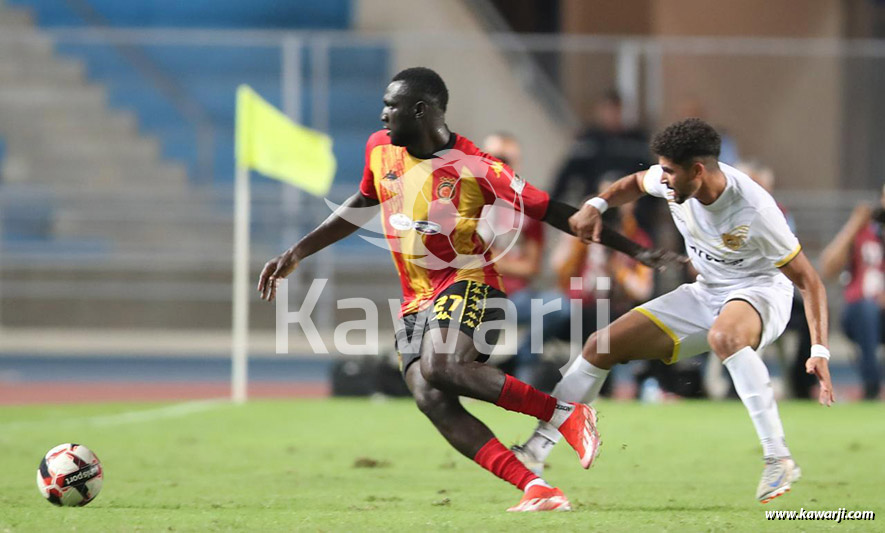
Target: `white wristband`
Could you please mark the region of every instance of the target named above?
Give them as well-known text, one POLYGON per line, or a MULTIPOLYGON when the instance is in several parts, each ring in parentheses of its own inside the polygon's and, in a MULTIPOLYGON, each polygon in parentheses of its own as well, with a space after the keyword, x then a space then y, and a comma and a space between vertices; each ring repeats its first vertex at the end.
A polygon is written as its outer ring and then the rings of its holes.
POLYGON ((827 347, 819 344, 816 344, 811 347, 811 352, 810 357, 819 357, 829 361, 830 358, 830 353, 827 347))
POLYGON ((605 213, 608 208, 608 202, 604 199, 600 197, 594 197, 584 203, 597 209, 601 214, 605 213))

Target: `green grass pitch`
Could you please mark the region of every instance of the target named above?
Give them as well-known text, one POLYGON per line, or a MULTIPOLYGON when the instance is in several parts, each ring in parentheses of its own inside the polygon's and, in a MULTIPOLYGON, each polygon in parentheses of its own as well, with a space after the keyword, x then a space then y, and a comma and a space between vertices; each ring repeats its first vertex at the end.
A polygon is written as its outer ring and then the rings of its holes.
MULTIPOLYGON (((572 450, 560 445, 551 456, 547 480, 565 490, 576 512, 512 514, 504 511, 518 500, 521 493, 452 451, 410 401, 295 400, 251 402, 243 407, 222 403, 184 414, 163 410, 161 405, 129 404, 5 407, 0 410, 0 531, 525 531, 796 531, 885 529, 885 421, 881 404, 837 405, 829 409, 810 403, 785 403, 780 406, 789 444, 805 475, 792 492, 763 507, 753 499, 761 469, 760 450, 750 421, 741 403, 686 402, 661 405, 600 402, 602 451, 593 469, 582 471, 572 450), (57 508, 42 500, 35 486, 35 471, 43 452, 62 442, 78 442, 94 449, 106 469, 103 492, 85 508, 57 508), (878 514, 874 522, 768 522, 763 514, 766 509, 873 510, 878 514)), ((526 437, 533 425, 529 418, 472 401, 467 407, 485 421, 506 445, 526 437)))

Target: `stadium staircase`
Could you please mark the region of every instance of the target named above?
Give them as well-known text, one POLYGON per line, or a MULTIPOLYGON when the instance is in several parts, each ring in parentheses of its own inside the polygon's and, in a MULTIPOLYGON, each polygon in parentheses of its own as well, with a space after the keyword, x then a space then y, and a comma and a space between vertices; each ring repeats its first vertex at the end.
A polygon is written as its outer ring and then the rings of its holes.
MULTIPOLYGON (((2 228, 2 322, 4 327, 153 328, 229 328, 231 272, 234 88, 245 80, 276 105, 280 104, 280 50, 227 47, 141 46, 137 54, 178 84, 178 89, 200 105, 202 116, 210 122, 212 135, 211 176, 201 176, 194 125, 118 46, 56 42, 34 22, 50 27, 84 24, 68 7, 74 3, 32 0, 0 0, 0 138, 4 138, 5 154, 0 171, 0 224, 2 228)), ((333 49, 330 57, 329 124, 339 161, 339 180, 351 191, 360 175, 365 137, 378 126, 378 97, 388 76, 387 53, 383 48, 333 49)), ((261 179, 253 201, 253 264, 281 246, 278 184, 261 179)), ((397 294, 387 253, 352 239, 351 245, 377 260, 384 270, 366 284, 387 295, 397 294)), ((347 25, 347 0, 326 3, 324 9, 303 9, 298 13, 315 12, 316 22, 300 20, 301 26, 324 28, 347 25)), ((93 1, 109 25, 126 25, 134 11, 114 2, 93 1)), ((264 328, 274 325, 266 304, 256 316, 266 315, 264 328)), ((302 115, 309 118, 310 89, 302 101, 302 115)), ((304 50, 304 77, 309 81, 310 55, 304 50)), ((335 277, 354 278, 345 266, 335 277)), ((157 25, 176 22, 158 15, 157 25)), ((366 262, 355 266, 365 272, 366 262)))
MULTIPOLYGON (((159 145, 156 140, 139 134, 134 114, 110 109, 106 106, 106 88, 85 80, 83 64, 75 60, 59 58, 54 52, 51 40, 33 27, 29 12, 0 5, 0 134, 5 138, 6 152, 2 173, 5 187, 62 192, 89 190, 125 190, 134 194, 158 194, 183 193, 187 177, 182 166, 165 162, 159 156, 159 145)), ((93 232, 64 222, 66 214, 63 210, 55 214, 59 218, 53 226, 58 237, 82 236, 93 232)))

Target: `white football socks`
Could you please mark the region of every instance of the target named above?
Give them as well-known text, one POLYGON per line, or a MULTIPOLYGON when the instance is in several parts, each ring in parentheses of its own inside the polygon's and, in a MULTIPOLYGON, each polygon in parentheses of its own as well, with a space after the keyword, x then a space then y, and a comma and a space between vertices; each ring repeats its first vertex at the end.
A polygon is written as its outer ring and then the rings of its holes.
POLYGON ((559 400, 557 400, 557 404, 551 417, 548 423, 550 425, 554 428, 557 428, 563 424, 569 417, 574 410, 574 406, 570 403, 559 400))
MULTIPOLYGON (((569 402, 591 403, 596 400, 610 370, 595 367, 580 355, 572 364, 563 377, 553 390, 552 395, 559 400, 569 402)), ((556 425, 544 422, 540 422, 534 433, 525 444, 524 448, 536 458, 541 461, 545 460, 561 437, 556 425)))
MULTIPOLYGON (((783 457, 790 456, 770 381, 770 376, 764 363, 752 348, 745 347, 723 361, 731 376, 738 394, 749 413, 761 442, 764 456, 769 457, 783 457)), ((561 401, 572 402, 591 403, 597 399, 602 386, 610 371, 594 366, 582 357, 578 357, 554 389, 552 395, 561 401)), ((534 432, 523 447, 538 460, 544 461, 561 437, 555 425, 541 421, 534 432)))
POLYGON ((783 457, 790 456, 784 437, 784 433, 770 381, 770 375, 764 363, 755 351, 749 347, 745 347, 723 361, 731 376, 737 393, 746 407, 752 420, 763 447, 763 456, 768 457, 783 457))

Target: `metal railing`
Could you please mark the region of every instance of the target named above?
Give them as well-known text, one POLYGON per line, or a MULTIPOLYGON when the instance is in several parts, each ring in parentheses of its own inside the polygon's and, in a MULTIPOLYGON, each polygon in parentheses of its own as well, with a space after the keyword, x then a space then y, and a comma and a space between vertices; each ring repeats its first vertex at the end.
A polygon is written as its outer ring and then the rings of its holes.
MULTIPOLYGON (((5 240, 0 257, 0 300, 47 301, 62 297, 69 300, 120 300, 150 302, 192 302, 216 304, 230 302, 229 278, 232 225, 232 191, 224 187, 185 186, 181 195, 158 196, 149 200, 125 193, 125 189, 67 188, 62 183, 37 186, 25 182, 29 194, 15 197, 10 187, 0 185, 0 200, 17 204, 14 214, 3 208, 2 224, 26 226, 47 216, 52 230, 44 239, 5 240), (75 236, 98 246, 77 248, 60 248, 59 219, 63 213, 68 227, 94 228, 93 235, 83 228, 75 236), (114 237, 126 234, 125 225, 142 228, 143 241, 114 237), (30 201, 50 204, 49 211, 27 210, 30 201), (153 227, 159 228, 154 236, 145 235, 153 227)), ((851 58, 863 60, 885 60, 885 42, 868 40, 729 38, 639 38, 628 36, 608 36, 423 33, 358 34, 353 32, 58 28, 45 31, 55 43, 139 47, 147 46, 267 48, 279 51, 278 81, 282 108, 291 118, 328 132, 338 101, 332 102, 330 60, 335 49, 381 46, 427 50, 428 65, 440 50, 462 55, 466 64, 471 48, 491 41, 498 49, 519 53, 580 54, 607 59, 596 84, 614 85, 622 91, 627 119, 656 123, 665 116, 665 93, 668 76, 664 59, 673 54, 697 57, 767 57, 789 62, 795 58, 851 58)), ((264 260, 292 242, 329 212, 322 201, 306 198, 289 187, 270 186, 253 189, 252 270, 257 272, 264 260)), ((336 279, 336 292, 351 295, 360 291, 378 300, 398 295, 398 286, 387 254, 353 239, 316 258, 311 271, 336 279), (389 281, 367 284, 361 281, 366 274, 389 281)), ((799 236, 813 258, 842 225, 857 202, 871 199, 865 191, 808 191, 793 185, 774 194, 796 217, 799 236)), ((338 187, 332 197, 340 200, 355 189, 353 182, 338 187)), ((1 43, 31 36, 0 33, 1 43)), ((530 146, 527 151, 555 149, 551 146, 530 146)))
MULTIPOLYGON (((417 33, 405 31, 379 34, 335 31, 154 29, 85 28, 56 28, 47 32, 56 43, 98 44, 138 46, 157 45, 205 47, 276 47, 282 50, 281 78, 283 93, 289 104, 284 106, 295 116, 294 102, 300 89, 297 50, 306 46, 317 63, 311 73, 318 100, 313 103, 317 129, 321 129, 328 104, 323 79, 328 76, 328 51, 332 47, 389 46, 392 50, 403 47, 435 49, 440 48, 460 53, 487 42, 493 43, 498 49, 515 54, 536 53, 606 53, 616 57, 612 79, 624 98, 627 119, 638 120, 641 101, 649 108, 652 121, 661 119, 664 70, 660 62, 665 55, 743 57, 885 59, 885 40, 869 39, 732 37, 651 37, 562 34, 520 34, 501 32, 481 35, 448 31, 417 33)), ((559 107, 568 110, 568 104, 562 103, 559 107)))
MULTIPOLYGON (((163 210, 137 196, 95 195, 85 189, 54 200, 76 210, 76 216, 65 219, 67 224, 93 224, 104 236, 91 238, 91 242, 103 239, 108 246, 75 246, 78 238, 70 238, 74 245, 65 249, 54 248, 59 238, 54 232, 42 238, 6 240, 0 251, 0 273, 26 271, 34 274, 35 279, 5 286, 0 291, 3 297, 26 297, 38 299, 52 299, 62 293, 67 297, 88 299, 100 294, 110 298, 117 289, 125 298, 156 300, 161 293, 174 300, 229 300, 230 248, 232 241, 232 198, 229 191, 218 191, 191 199, 171 198, 163 210), (172 232, 167 238, 156 242, 121 242, 114 233, 122 223, 133 223, 148 229, 156 226, 163 233, 172 232), (160 280, 147 279, 128 281, 123 288, 118 279, 102 281, 102 274, 127 272, 167 277, 160 280), (84 275, 97 274, 91 279, 80 279, 73 283, 44 278, 44 274, 54 277, 60 272, 84 275), (173 276, 198 272, 202 278, 179 282, 173 276), (175 236, 176 227, 179 231, 190 230, 194 238, 175 236), (164 282, 175 290, 161 289, 164 282), (193 290, 181 290, 188 285, 193 290)), ((839 193, 784 190, 774 194, 797 221, 798 235, 813 260, 845 223, 856 204, 871 200, 866 191, 843 191, 839 193)), ((293 242, 291 224, 279 224, 290 212, 285 198, 276 187, 260 188, 253 194, 252 247, 251 267, 257 271, 265 260, 293 242)), ((391 283, 378 292, 394 297, 398 291, 388 253, 361 241, 357 235, 330 249, 339 274, 344 274, 341 291, 346 294, 362 284, 359 279, 347 279, 347 274, 364 273, 389 274, 391 283)), ((300 203, 298 214, 300 228, 309 229, 328 215, 329 209, 321 199, 311 198, 300 203)), ((43 222, 46 215, 24 209, 3 215, 5 226, 25 227, 36 222, 43 222)), ((338 193, 349 192, 350 187, 343 187, 338 193)), ((120 230, 119 237, 126 237, 126 230, 120 230)))

